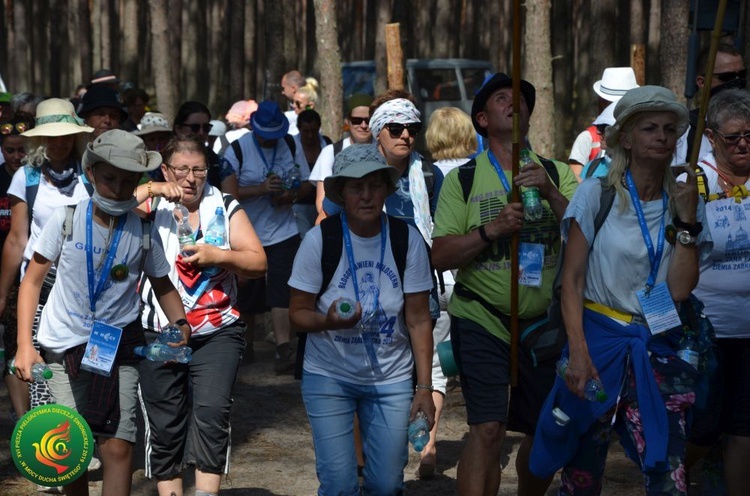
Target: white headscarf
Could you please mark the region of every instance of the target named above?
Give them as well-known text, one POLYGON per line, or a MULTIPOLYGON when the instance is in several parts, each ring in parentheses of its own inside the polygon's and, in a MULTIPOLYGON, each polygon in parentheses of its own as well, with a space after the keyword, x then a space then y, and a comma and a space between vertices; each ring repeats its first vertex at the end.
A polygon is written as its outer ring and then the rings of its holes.
POLYGON ((420 118, 421 114, 411 101, 403 98, 398 98, 384 103, 377 108, 370 119, 370 127, 373 137, 377 139, 378 136, 387 123, 398 123, 405 124, 417 122, 421 122, 420 118))

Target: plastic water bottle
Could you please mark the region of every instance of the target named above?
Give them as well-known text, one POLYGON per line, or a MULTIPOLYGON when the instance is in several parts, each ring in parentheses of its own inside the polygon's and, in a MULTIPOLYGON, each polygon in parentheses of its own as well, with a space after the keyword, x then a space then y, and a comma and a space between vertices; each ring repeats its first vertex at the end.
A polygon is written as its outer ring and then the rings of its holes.
MULTIPOLYGON (((53 373, 46 363, 36 363, 32 365, 31 371, 31 375, 34 381, 39 383, 41 382, 45 382, 52 378, 53 373)), ((9 363, 8 369, 12 374, 16 374, 15 361, 15 356, 9 363)))
MULTIPOLYGON (((208 225, 204 238, 206 244, 210 244, 219 247, 224 247, 227 242, 227 236, 226 225, 223 207, 217 207, 213 218, 208 225)), ((203 269, 204 274, 212 275, 216 274, 220 271, 220 267, 210 267, 203 269)))
POLYGON ((178 203, 177 209, 179 209, 181 213, 181 218, 178 224, 178 237, 180 249, 183 256, 188 256, 184 249, 185 246, 195 244, 194 233, 189 221, 189 210, 183 205, 178 203))
MULTIPOLYGON (((605 402, 608 397, 601 382, 598 380, 591 378, 585 383, 584 394, 587 400, 592 401, 605 402)), ((556 370, 559 377, 565 379, 565 375, 568 365, 568 358, 563 358, 557 362, 556 370)))
POLYGON ((287 172, 282 183, 282 188, 289 190, 296 190, 300 188, 301 184, 301 175, 300 168, 299 164, 294 164, 293 168, 287 172))
POLYGON ((352 300, 348 298, 341 298, 336 305, 336 312, 338 316, 342 319, 347 319, 351 318, 354 314, 356 310, 356 303, 352 300))
POLYGON ((692 329, 684 328, 683 336, 679 344, 679 347, 676 354, 679 358, 688 363, 697 369, 700 358, 700 354, 697 349, 697 345, 695 333, 692 329))
MULTIPOLYGON (((531 221, 539 220, 542 218, 544 211, 541 202, 541 198, 539 190, 537 187, 523 187, 521 191, 522 202, 524 210, 524 219, 531 221)), ((530 156, 528 149, 525 149, 520 152, 521 167, 522 171, 526 166, 534 163, 530 156)))
POLYGON ((192 349, 186 346, 176 347, 171 347, 165 344, 159 342, 155 342, 147 346, 137 346, 134 350, 135 354, 144 357, 150 361, 159 362, 175 361, 181 363, 189 363, 192 357, 192 349))
POLYGON ((157 342, 162 343, 160 344, 179 343, 183 337, 180 329, 174 326, 167 326, 158 334, 157 338, 157 342))
POLYGON ((430 439, 430 430, 426 414, 420 410, 416 415, 415 419, 408 425, 408 437, 409 441, 417 452, 421 452, 429 441, 430 439))

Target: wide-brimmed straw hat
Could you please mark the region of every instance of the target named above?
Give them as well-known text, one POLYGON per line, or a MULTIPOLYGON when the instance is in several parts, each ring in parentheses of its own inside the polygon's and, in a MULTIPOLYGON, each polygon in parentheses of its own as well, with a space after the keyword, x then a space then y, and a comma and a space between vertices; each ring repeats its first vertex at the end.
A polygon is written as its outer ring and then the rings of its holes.
POLYGON ((593 88, 596 93, 602 98, 611 102, 617 102, 628 91, 639 86, 636 81, 634 70, 630 67, 611 67, 605 69, 602 75, 602 79, 594 83, 593 88))
POLYGON ((39 103, 37 108, 34 128, 22 133, 23 136, 30 137, 55 137, 83 133, 89 133, 93 132, 93 128, 85 125, 82 119, 77 116, 74 108, 71 102, 64 99, 54 98, 50 98, 39 103))
POLYGON ((394 191, 401 175, 399 170, 387 164, 384 157, 373 144, 354 144, 341 151, 335 158, 333 166, 333 174, 324 180, 324 191, 327 198, 338 205, 344 204, 336 187, 339 180, 350 178, 361 178, 373 172, 386 169, 390 182, 389 188, 394 191))
POLYGON ((279 139, 287 134, 289 127, 289 121, 283 113, 277 103, 272 101, 264 101, 259 104, 257 110, 251 114, 250 121, 254 133, 264 139, 270 140, 279 139))
POLYGON ((625 124, 635 115, 645 112, 673 112, 677 118, 677 126, 676 130, 677 136, 682 136, 689 126, 689 113, 685 105, 678 102, 674 93, 669 89, 659 86, 648 85, 629 90, 619 101, 614 108, 615 124, 607 127, 605 133, 607 143, 616 143, 625 124))
POLYGON ((142 136, 153 133, 160 132, 165 132, 172 133, 172 128, 167 119, 163 114, 156 112, 146 112, 141 120, 137 130, 131 133, 137 136, 142 136))
POLYGON ((147 151, 144 142, 138 137, 126 131, 116 129, 105 132, 87 145, 82 161, 85 168, 99 162, 104 162, 123 170, 137 172, 149 172, 159 167, 163 159, 158 152, 147 151))

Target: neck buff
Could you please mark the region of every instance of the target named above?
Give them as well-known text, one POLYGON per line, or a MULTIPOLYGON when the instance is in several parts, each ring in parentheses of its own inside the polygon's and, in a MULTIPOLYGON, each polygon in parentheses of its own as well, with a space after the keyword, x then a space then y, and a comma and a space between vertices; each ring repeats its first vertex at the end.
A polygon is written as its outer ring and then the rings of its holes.
POLYGON ((57 172, 50 166, 49 162, 44 162, 43 167, 44 171, 52 184, 60 191, 60 193, 68 197, 72 196, 77 184, 75 170, 75 166, 69 163, 70 167, 65 169, 61 172, 57 172))
POLYGON ((95 191, 92 197, 93 202, 107 214, 117 217, 127 213, 138 206, 138 201, 134 196, 127 200, 121 201, 104 198, 96 191, 95 191))

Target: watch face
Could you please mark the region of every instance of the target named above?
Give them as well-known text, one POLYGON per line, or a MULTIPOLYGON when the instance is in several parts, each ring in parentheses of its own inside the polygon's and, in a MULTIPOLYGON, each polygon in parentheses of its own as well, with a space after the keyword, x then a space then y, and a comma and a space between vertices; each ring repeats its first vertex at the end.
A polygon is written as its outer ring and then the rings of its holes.
POLYGON ((680 244, 685 245, 689 245, 694 243, 695 239, 688 231, 684 230, 683 231, 679 231, 677 234, 677 240, 680 244))

